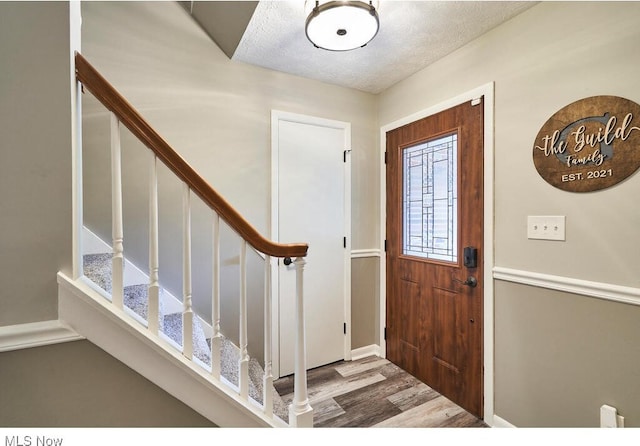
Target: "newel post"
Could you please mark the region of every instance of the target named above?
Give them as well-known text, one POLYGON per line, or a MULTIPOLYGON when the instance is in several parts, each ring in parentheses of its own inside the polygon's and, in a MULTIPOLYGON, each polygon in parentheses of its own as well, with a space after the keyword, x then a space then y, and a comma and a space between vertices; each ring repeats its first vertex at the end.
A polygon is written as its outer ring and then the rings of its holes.
POLYGON ((296 273, 296 306, 295 310, 296 320, 296 339, 294 377, 294 397, 293 401, 289 407, 289 422, 292 427, 313 427, 313 410, 309 403, 307 388, 306 363, 306 348, 305 325, 304 303, 303 288, 303 270, 306 263, 304 258, 300 257, 295 260, 294 264, 296 273))

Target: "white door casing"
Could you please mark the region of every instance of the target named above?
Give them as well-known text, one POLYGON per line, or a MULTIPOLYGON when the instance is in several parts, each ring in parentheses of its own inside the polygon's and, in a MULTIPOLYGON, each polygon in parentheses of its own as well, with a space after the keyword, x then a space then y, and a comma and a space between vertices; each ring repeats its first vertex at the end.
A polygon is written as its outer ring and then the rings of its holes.
MULTIPOLYGON (((304 307, 305 311, 306 363, 307 369, 344 359, 350 359, 350 241, 351 237, 350 204, 350 123, 276 111, 272 111, 272 216, 271 235, 273 240, 283 243, 302 242, 310 244, 304 271, 304 307)), ((281 262, 274 262, 273 285, 273 340, 273 377, 285 376, 293 373, 295 344, 295 273, 292 265, 286 266, 281 262)))

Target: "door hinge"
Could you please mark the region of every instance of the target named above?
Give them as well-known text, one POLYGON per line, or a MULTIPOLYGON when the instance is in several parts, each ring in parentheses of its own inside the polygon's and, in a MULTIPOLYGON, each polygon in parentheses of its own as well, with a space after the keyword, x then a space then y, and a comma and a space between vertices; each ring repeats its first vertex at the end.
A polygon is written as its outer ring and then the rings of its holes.
POLYGON ((344 322, 343 327, 343 331, 346 336, 347 333, 347 326, 346 322, 344 322))
POLYGON ((343 239, 343 247, 346 248, 347 246, 347 239, 345 236, 343 239))
POLYGON ((343 162, 346 163, 347 159, 347 153, 350 153, 351 151, 351 149, 347 149, 343 151, 343 162))
POLYGON ((387 327, 384 327, 384 334, 383 334, 385 342, 387 339, 387 327))
POLYGON ((385 151, 384 157, 384 161, 385 165, 387 164, 388 160, 388 152, 385 151))
POLYGON ((385 238, 384 243, 384 252, 387 252, 387 241, 385 238))

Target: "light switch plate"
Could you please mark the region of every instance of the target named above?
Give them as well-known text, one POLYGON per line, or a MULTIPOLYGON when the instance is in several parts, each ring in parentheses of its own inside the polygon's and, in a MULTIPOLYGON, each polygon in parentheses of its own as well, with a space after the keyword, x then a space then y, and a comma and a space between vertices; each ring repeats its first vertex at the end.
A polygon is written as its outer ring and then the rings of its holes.
POLYGON ((551 240, 558 241, 566 241, 565 228, 565 216, 528 216, 527 221, 527 235, 529 239, 551 240))

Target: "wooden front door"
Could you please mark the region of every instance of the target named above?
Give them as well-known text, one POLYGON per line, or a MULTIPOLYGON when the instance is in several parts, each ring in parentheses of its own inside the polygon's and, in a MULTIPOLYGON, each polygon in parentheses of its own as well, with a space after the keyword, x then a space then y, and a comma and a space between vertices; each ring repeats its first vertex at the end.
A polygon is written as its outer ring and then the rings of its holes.
POLYGON ((482 419, 483 414, 483 263, 483 100, 474 100, 460 105, 388 132, 386 149, 387 211, 387 241, 386 340, 387 358, 454 402, 482 419))

